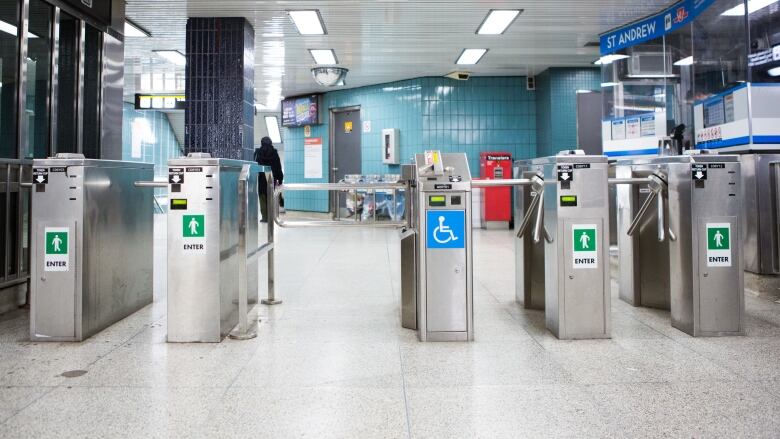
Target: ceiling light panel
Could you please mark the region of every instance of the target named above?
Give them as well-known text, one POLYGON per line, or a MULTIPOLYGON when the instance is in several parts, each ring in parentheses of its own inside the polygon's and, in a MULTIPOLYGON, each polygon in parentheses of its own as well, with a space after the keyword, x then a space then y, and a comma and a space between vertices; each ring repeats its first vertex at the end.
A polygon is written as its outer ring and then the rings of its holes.
POLYGON ((318 10, 292 10, 287 12, 298 31, 302 35, 323 35, 327 33, 323 22, 318 10))
POLYGON ((477 31, 477 34, 484 35, 499 35, 504 33, 522 11, 523 10, 491 10, 483 21, 477 31))
POLYGON ((613 63, 614 61, 621 60, 629 58, 629 55, 617 54, 610 54, 602 57, 598 59, 593 63, 596 65, 607 65, 613 63))
POLYGON ((124 26, 124 37, 151 37, 151 34, 139 26, 127 19, 124 26))
POLYGON ((335 53, 332 49, 309 49, 309 51, 316 64, 321 65, 333 65, 338 64, 335 53))
POLYGON ((459 57, 456 62, 456 64, 461 65, 472 65, 477 64, 488 50, 489 49, 464 49, 459 57))
POLYGON ((267 132, 272 142, 277 144, 282 142, 281 135, 279 127, 278 118, 275 116, 265 116, 264 120, 266 125, 267 132))
POLYGON ((689 66, 693 64, 694 60, 693 56, 688 56, 690 57, 683 58, 673 63, 676 66, 689 66))

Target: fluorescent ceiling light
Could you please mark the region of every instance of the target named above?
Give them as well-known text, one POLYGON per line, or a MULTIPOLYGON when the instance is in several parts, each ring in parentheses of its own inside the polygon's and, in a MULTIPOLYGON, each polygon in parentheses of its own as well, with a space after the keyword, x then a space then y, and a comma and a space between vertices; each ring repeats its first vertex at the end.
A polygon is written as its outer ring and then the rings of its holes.
POLYGON ((477 34, 486 35, 496 35, 503 34, 506 30, 523 10, 515 10, 491 10, 483 21, 477 31, 477 34))
POLYGON ((593 63, 596 65, 607 65, 612 63, 615 61, 629 58, 629 55, 619 54, 609 54, 604 56, 603 56, 598 59, 593 63))
POLYGON ((287 12, 297 29, 301 35, 323 35, 327 33, 323 22, 318 10, 291 10, 287 12))
POLYGON ((124 37, 151 37, 151 34, 147 31, 129 20, 126 20, 124 27, 124 37))
MULTIPOLYGON (((0 20, 0 31, 14 36, 14 37, 18 37, 17 31, 17 27, 11 24, 4 21, 0 20)), ((28 31, 28 38, 31 39, 36 38, 40 38, 35 34, 28 31)))
POLYGON ((333 65, 338 64, 335 53, 332 49, 309 49, 309 51, 316 64, 321 65, 333 65))
POLYGON ((619 85, 619 83, 615 82, 604 82, 606 83, 601 83, 601 87, 603 88, 614 87, 619 85))
MULTIPOLYGON (((779 0, 748 0, 748 13, 752 14, 757 11, 777 2, 779 0)), ((727 16, 745 16, 745 10, 744 3, 740 2, 737 6, 727 10, 720 15, 727 16)))
POLYGON ((675 62, 674 63, 675 66, 689 66, 693 64, 694 60, 692 56, 687 56, 689 57, 683 58, 675 62))
POLYGON ((774 67, 776 68, 769 69, 767 72, 769 76, 776 77, 780 76, 780 67, 774 67))
POLYGON ((276 116, 265 116, 265 122, 268 134, 271 139, 273 143, 281 143, 282 141, 279 127, 278 120, 276 116))
POLYGON ((153 52, 170 62, 178 66, 186 66, 186 57, 182 53, 177 50, 154 50, 153 52))
POLYGON ((463 65, 473 65, 478 63, 487 51, 489 49, 464 49, 459 57, 456 62, 456 64, 463 65))

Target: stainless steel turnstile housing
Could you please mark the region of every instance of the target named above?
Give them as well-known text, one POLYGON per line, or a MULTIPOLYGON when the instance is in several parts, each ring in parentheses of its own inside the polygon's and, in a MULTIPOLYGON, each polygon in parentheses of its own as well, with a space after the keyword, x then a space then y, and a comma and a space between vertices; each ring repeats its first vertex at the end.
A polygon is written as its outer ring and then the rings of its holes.
POLYGON ((474 339, 473 321, 471 203, 471 177, 466 155, 458 153, 442 154, 437 151, 432 151, 416 155, 417 188, 416 195, 418 266, 417 311, 418 319, 418 338, 422 341, 470 341, 474 339))
POLYGON ((556 156, 539 159, 533 163, 543 164, 545 187, 544 191, 545 265, 545 315, 547 328, 560 339, 610 338, 609 216, 608 189, 608 162, 606 157, 563 153, 556 156))
MULTIPOLYGON (((545 280, 544 241, 535 242, 530 234, 526 234, 515 239, 515 270, 516 276, 515 283, 516 301, 523 303, 525 309, 544 310, 545 280)), ((522 220, 532 206, 532 200, 536 193, 531 185, 515 185, 514 190, 514 216, 515 232, 520 233, 522 220)), ((513 178, 518 179, 529 179, 535 176, 543 176, 543 165, 530 160, 517 160, 513 165, 513 178)))
POLYGON ((780 229, 779 225, 780 193, 780 154, 763 153, 740 154, 742 183, 744 194, 742 206, 745 212, 744 238, 744 247, 745 269, 754 273, 763 274, 780 274, 780 229))
POLYGON ((149 304, 153 299, 153 194, 149 191, 138 191, 133 186, 135 181, 153 179, 153 164, 86 159, 78 155, 64 155, 60 158, 35 160, 32 195, 32 247, 30 338, 36 341, 81 341, 149 304))
POLYGON ((645 177, 654 174, 667 182, 661 222, 663 228, 659 234, 658 208, 649 208, 639 223, 639 231, 632 237, 627 234, 629 226, 647 195, 640 187, 618 187, 618 217, 620 260, 620 297, 632 305, 671 309, 672 326, 694 336, 744 335, 744 293, 742 229, 743 215, 740 160, 736 155, 694 154, 622 161, 617 164, 617 178, 645 177))
MULTIPOLYGON (((261 168, 252 162, 203 157, 189 157, 170 160, 168 164, 169 176, 168 249, 168 328, 167 341, 172 342, 220 342, 238 322, 239 278, 239 221, 238 193, 239 176, 244 166, 249 166, 247 240, 252 250, 258 242, 258 174, 261 168)), ((256 303, 258 295, 258 264, 247 264, 248 303, 256 303)))

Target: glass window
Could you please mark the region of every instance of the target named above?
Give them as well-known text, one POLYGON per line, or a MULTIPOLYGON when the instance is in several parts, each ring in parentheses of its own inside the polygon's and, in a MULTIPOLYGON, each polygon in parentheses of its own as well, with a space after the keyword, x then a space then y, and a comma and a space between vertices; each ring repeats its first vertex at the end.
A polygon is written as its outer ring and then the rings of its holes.
POLYGON ((750 50, 749 60, 751 73, 750 81, 758 83, 780 82, 780 2, 774 2, 756 9, 749 8, 750 50))
POLYGON ((49 113, 48 98, 50 90, 51 58, 51 28, 53 9, 50 5, 40 0, 31 0, 29 4, 29 18, 28 47, 26 75, 26 112, 27 144, 25 148, 24 156, 28 158, 41 158, 47 156, 49 141, 49 113))
POLYGON ((18 153, 16 141, 17 135, 17 101, 16 97, 17 91, 18 30, 17 32, 19 17, 18 6, 19 2, 14 0, 2 0, 0 4, 0 49, 0 158, 17 158, 18 153))
POLYGON ((86 25, 84 51, 84 80, 82 113, 83 153, 86 158, 100 159, 100 111, 102 59, 102 33, 91 25, 86 25))
POLYGON ((78 45, 80 29, 79 20, 61 11, 58 33, 58 56, 57 87, 56 134, 53 154, 57 152, 66 153, 74 153, 78 151, 77 138, 77 104, 78 68, 78 45))
POLYGON ((732 88, 747 80, 747 62, 746 58, 747 50, 745 38, 746 32, 744 12, 739 15, 734 8, 744 7, 744 0, 717 0, 693 22, 694 74, 695 100, 701 100, 732 88))

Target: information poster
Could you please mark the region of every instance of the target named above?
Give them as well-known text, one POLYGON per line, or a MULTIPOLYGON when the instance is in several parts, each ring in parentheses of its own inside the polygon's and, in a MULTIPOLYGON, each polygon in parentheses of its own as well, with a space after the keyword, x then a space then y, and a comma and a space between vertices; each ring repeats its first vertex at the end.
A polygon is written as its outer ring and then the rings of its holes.
POLYGON ((627 119, 626 124, 626 139, 635 139, 640 137, 641 131, 640 118, 630 118, 632 119, 627 119))
POLYGON ((641 122, 640 121, 641 129, 641 137, 655 137, 655 117, 654 113, 649 115, 645 115, 640 118, 641 122))
POLYGON ((320 179, 323 177, 322 164, 322 138, 306 138, 304 141, 304 178, 309 179, 320 179))
POLYGON ((612 140, 625 140, 626 136, 625 120, 613 120, 612 123, 612 140))
POLYGON ((734 94, 729 94, 724 97, 723 103, 724 111, 724 123, 730 123, 735 121, 734 102, 734 94))

